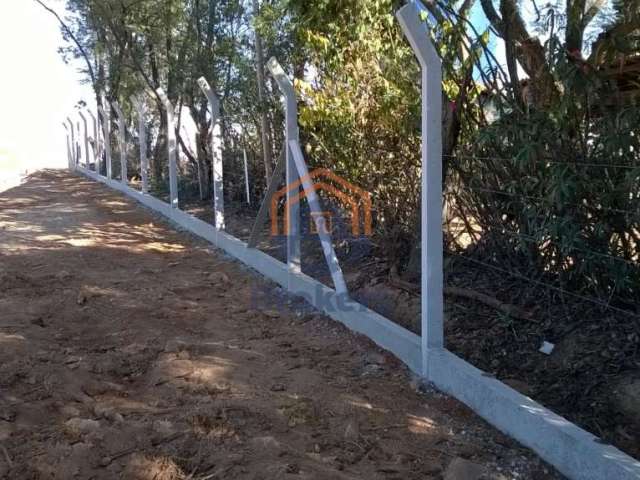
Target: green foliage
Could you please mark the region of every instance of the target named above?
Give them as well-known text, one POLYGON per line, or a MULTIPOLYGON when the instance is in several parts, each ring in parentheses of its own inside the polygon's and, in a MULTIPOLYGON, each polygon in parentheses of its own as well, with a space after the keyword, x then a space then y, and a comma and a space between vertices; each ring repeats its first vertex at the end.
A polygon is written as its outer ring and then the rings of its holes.
MULTIPOLYGON (((608 299, 631 302, 638 279, 638 165, 640 112, 637 105, 620 95, 610 63, 619 66, 639 52, 640 24, 638 0, 614 2, 611 9, 600 11, 603 2, 592 2, 589 10, 568 9, 564 2, 550 2, 540 10, 536 25, 528 31, 518 1, 481 2, 491 27, 478 31, 470 19, 475 0, 423 1, 425 22, 442 61, 444 179, 448 210, 447 237, 449 249, 475 250, 486 259, 506 258, 519 271, 545 278, 556 285, 608 299), (494 55, 496 43, 505 40, 509 63, 501 66, 494 55), (528 86, 517 80, 519 66, 529 74, 528 86), (487 105, 492 104, 501 117, 492 124, 487 105)), ((262 0, 258 16, 250 0, 68 0, 72 32, 89 53, 96 95, 118 100, 129 113, 128 95, 162 86, 176 105, 188 106, 206 140, 206 104, 195 81, 204 74, 222 99, 226 162, 245 144, 255 160, 251 170, 260 172, 261 115, 266 108, 273 151, 282 149, 283 116, 276 87, 271 80, 266 81, 267 105, 258 103, 254 47, 254 30, 263 38, 266 59, 273 55, 294 75, 298 94, 302 140, 312 166, 325 166, 371 192, 376 213, 376 234, 385 254, 397 267, 406 265, 418 232, 420 172, 420 72, 413 54, 401 32, 393 13, 404 3, 398 0, 262 0), (242 139, 234 125, 244 126, 242 139)), ((164 185, 163 111, 157 100, 152 116, 155 183, 164 185)), ((183 175, 189 191, 196 191, 198 172, 208 171, 207 141, 201 140, 204 156, 189 159, 183 175)), ((81 56, 80 50, 72 45, 63 54, 81 56)), ((227 177, 230 183, 243 179, 234 172, 227 177)))
MULTIPOLYGON (((555 285, 626 306, 637 305, 638 297, 640 239, 638 235, 640 224, 640 138, 636 127, 640 121, 640 108, 634 104, 620 104, 612 81, 597 70, 578 65, 566 55, 559 40, 554 38, 549 42, 555 75, 563 93, 554 103, 543 109, 530 105, 524 110, 514 109, 511 103, 496 99, 502 115, 498 121, 477 130, 460 151, 454 163, 455 181, 450 185, 456 215, 467 219, 467 232, 478 239, 473 247, 489 258, 512 262, 523 273, 535 272, 555 285)), ((461 242, 457 248, 470 248, 461 242)))

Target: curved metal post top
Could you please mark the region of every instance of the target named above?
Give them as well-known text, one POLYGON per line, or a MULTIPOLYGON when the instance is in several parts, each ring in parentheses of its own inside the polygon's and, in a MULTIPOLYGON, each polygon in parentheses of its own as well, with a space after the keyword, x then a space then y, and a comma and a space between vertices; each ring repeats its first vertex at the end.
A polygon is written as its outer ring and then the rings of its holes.
POLYGON ((441 61, 430 39, 428 27, 422 19, 424 12, 413 2, 401 8, 396 15, 405 35, 419 61, 422 70, 421 129, 422 140, 421 153, 422 162, 421 223, 421 250, 422 290, 421 306, 423 375, 429 378, 428 350, 433 349, 441 349, 444 345, 443 316, 443 253, 442 218, 442 92, 441 61))
POLYGON ((401 26, 403 31, 409 42, 420 63, 422 68, 435 67, 441 68, 441 60, 433 44, 430 39, 429 31, 426 22, 422 21, 421 16, 425 11, 420 8, 413 2, 407 4, 397 11, 396 16, 401 26))
MULTIPOLYGON (((286 184, 292 186, 299 177, 295 161, 291 154, 290 141, 299 141, 298 114, 296 97, 293 84, 276 59, 272 57, 267 63, 267 67, 274 78, 284 97, 286 128, 285 133, 286 143, 284 147, 286 152, 286 184)), ((288 218, 287 218, 289 230, 287 236, 287 262, 290 272, 301 272, 301 244, 299 202, 292 202, 293 195, 297 193, 296 188, 287 189, 288 218)))
POLYGON ((292 122, 295 120, 295 125, 290 125, 290 127, 295 127, 297 130, 297 103, 294 85, 285 72, 275 57, 272 57, 267 63, 267 67, 274 78, 285 99, 286 103, 287 112, 289 115, 292 122))
POLYGON ((275 57, 271 57, 267 63, 267 67, 273 76, 282 92, 288 100, 293 99, 295 102, 295 92, 293 84, 286 74, 281 66, 275 57))
POLYGON ((220 102, 218 97, 210 86, 206 79, 204 77, 200 77, 197 81, 200 88, 211 103, 213 108, 220 109, 220 102))

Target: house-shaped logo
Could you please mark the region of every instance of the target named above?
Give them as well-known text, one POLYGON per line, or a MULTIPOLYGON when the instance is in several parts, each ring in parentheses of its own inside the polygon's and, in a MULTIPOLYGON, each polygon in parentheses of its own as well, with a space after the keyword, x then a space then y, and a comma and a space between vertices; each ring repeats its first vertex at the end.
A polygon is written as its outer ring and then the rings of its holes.
MULTIPOLYGON (((369 237, 372 233, 372 205, 370 193, 352 184, 325 167, 314 170, 305 177, 297 180, 277 191, 273 196, 271 202, 271 234, 275 236, 280 234, 278 214, 278 204, 281 198, 285 197, 290 190, 297 193, 285 204, 284 227, 284 235, 289 234, 289 226, 288 222, 290 203, 298 203, 310 193, 304 188, 300 192, 300 188, 308 179, 314 192, 325 191, 340 201, 342 205, 350 211, 352 236, 357 237, 363 234, 369 237), (359 219, 363 218, 362 226, 359 219), (362 216, 360 211, 362 206, 362 216)), ((326 233, 330 233, 332 224, 331 212, 311 213, 311 233, 318 233, 317 228, 324 228, 326 233), (325 222, 317 222, 318 216, 323 218, 325 222)))

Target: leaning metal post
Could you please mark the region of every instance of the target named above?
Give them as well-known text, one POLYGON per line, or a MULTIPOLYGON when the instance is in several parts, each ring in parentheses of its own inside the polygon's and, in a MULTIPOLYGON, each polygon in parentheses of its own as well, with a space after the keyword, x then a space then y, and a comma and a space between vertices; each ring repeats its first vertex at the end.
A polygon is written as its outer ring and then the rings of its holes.
POLYGON ((85 165, 88 169, 89 163, 89 151, 88 144, 89 146, 88 135, 88 124, 87 119, 81 110, 78 113, 83 123, 84 129, 84 149, 85 165))
POLYGON ((148 193, 148 163, 147 150, 146 127, 145 119, 146 115, 146 105, 142 97, 132 96, 130 99, 136 110, 138 115, 138 134, 139 144, 140 164, 142 188, 142 193, 148 193))
POLYGON ((112 105, 117 115, 117 121, 119 133, 118 139, 119 139, 120 160, 121 170, 121 182, 126 185, 128 180, 127 159, 126 130, 126 124, 124 115, 117 101, 113 101, 112 105))
POLYGON ((87 112, 90 116, 92 120, 93 132, 93 139, 94 139, 92 151, 93 151, 94 165, 95 172, 99 172, 98 167, 100 153, 99 142, 99 137, 96 117, 91 110, 87 109, 87 112))
POLYGON ((102 124, 103 130, 104 142, 106 161, 106 177, 111 180, 112 177, 112 162, 111 155, 110 132, 110 121, 108 116, 105 111, 102 107, 98 107, 99 114, 102 118, 102 124))
POLYGON ((176 130, 174 116, 175 115, 174 108, 163 89, 159 88, 155 91, 162 101, 166 110, 167 120, 167 141, 169 168, 170 203, 172 208, 179 208, 178 195, 177 168, 177 149, 176 130))
POLYGON ((71 153, 71 164, 70 169, 74 169, 76 165, 76 160, 75 139, 74 126, 72 120, 68 117, 67 116, 67 121, 69 125, 70 129, 71 141, 70 147, 71 153))
POLYGON ((221 230, 225 229, 224 206, 222 148, 222 134, 220 108, 220 103, 218 98, 204 77, 200 77, 197 81, 200 88, 208 99, 211 111, 212 133, 211 141, 212 157, 212 174, 215 220, 216 229, 221 230))
MULTIPOLYGON (((276 59, 272 57, 266 65, 275 79, 284 97, 286 124, 286 185, 291 186, 299 179, 294 160, 289 147, 291 141, 299 141, 299 132, 297 120, 297 102, 293 85, 276 59)), ((287 220, 288 227, 287 236, 287 261, 290 271, 300 273, 301 269, 300 224, 300 217, 299 202, 292 202, 291 198, 298 196, 299 188, 287 189, 286 198, 289 214, 287 220)))
POLYGON ((427 360, 428 349, 439 349, 444 347, 443 320, 443 249, 442 226, 442 155, 441 122, 442 106, 441 61, 431 41, 426 23, 421 20, 421 10, 413 3, 408 3, 397 12, 397 17, 407 38, 419 61, 422 72, 422 172, 421 217, 422 321, 422 348, 423 374, 428 377, 427 360))
POLYGON ((298 141, 293 140, 289 143, 289 147, 295 162, 298 173, 301 180, 306 197, 316 225, 316 230, 320 239, 324 255, 337 293, 347 295, 348 291, 339 262, 333 247, 332 241, 321 206, 319 198, 315 190, 305 162, 303 154, 298 141))
POLYGON ((273 198, 279 185, 285 171, 286 155, 287 148, 284 146, 274 169, 263 200, 261 204, 257 215, 247 244, 247 248, 256 248, 258 241, 261 229, 267 219, 271 204, 273 198))

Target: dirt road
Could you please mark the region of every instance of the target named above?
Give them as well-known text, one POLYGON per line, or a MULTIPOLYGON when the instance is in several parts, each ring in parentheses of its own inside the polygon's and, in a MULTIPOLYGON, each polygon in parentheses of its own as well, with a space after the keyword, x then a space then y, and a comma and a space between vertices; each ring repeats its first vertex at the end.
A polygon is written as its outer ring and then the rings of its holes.
POLYGON ((255 291, 272 292, 272 299, 288 300, 278 288, 199 240, 176 230, 128 200, 88 180, 58 171, 36 173, 24 185, 0 194, 0 478, 14 479, 277 479, 547 479, 560 477, 533 455, 483 422, 460 403, 434 391, 416 391, 407 370, 396 360, 322 315, 298 312, 296 306, 278 311, 257 301, 255 291))

